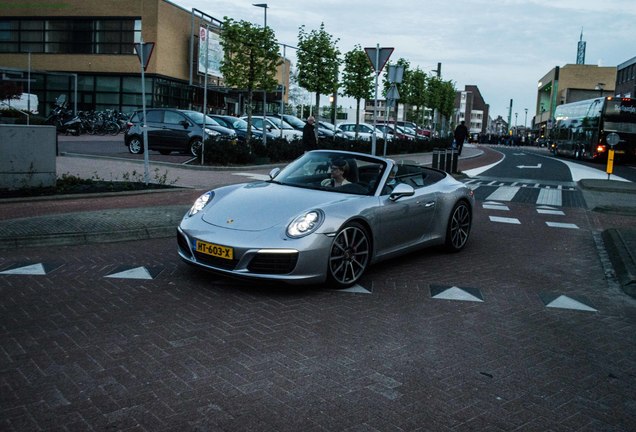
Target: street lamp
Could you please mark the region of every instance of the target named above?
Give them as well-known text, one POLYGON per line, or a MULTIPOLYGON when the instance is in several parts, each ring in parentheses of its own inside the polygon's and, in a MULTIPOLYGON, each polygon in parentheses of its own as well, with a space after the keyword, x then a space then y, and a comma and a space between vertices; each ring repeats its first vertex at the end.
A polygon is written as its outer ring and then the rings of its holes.
MULTIPOLYGON (((266 93, 265 84, 263 81, 263 135, 262 133, 263 141, 263 145, 266 146, 267 144, 267 120, 266 97, 266 93)), ((257 4, 253 4, 253 6, 263 8, 264 10, 264 39, 267 27, 267 10, 268 6, 267 3, 261 3, 257 4)), ((264 41, 265 44, 265 38, 264 41)))
POLYGON ((599 96, 602 97, 603 97, 603 94, 605 83, 600 83, 599 81, 594 89, 599 91, 599 96))

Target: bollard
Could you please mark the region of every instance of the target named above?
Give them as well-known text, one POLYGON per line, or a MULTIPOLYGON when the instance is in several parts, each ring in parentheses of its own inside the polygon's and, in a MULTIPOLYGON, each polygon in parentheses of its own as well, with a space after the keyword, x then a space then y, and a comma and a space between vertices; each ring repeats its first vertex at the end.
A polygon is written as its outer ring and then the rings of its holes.
POLYGON ((438 169, 442 170, 443 171, 445 170, 446 160, 446 154, 445 149, 441 149, 440 152, 439 158, 438 169))
POLYGON ((458 171, 458 159, 459 155, 457 150, 453 148, 452 153, 452 168, 451 173, 456 174, 458 171))
POLYGON ((434 149, 433 147, 432 162, 432 168, 437 169, 439 169, 439 163, 440 149, 436 147, 434 149))
POLYGON ((453 153, 452 149, 446 149, 445 156, 445 162, 444 171, 447 173, 451 173, 452 167, 452 157, 453 153))

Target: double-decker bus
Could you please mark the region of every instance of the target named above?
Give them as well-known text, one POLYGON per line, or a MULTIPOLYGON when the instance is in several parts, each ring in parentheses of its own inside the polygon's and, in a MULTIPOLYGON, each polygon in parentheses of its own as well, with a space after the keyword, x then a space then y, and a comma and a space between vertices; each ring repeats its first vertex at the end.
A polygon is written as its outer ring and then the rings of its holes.
POLYGON ((606 160, 608 151, 610 147, 606 141, 607 137, 611 132, 619 135, 619 142, 614 146, 615 154, 615 160, 636 160, 636 98, 603 97, 565 104, 558 106, 555 111, 555 124, 550 133, 555 155, 565 155, 580 159, 606 160))

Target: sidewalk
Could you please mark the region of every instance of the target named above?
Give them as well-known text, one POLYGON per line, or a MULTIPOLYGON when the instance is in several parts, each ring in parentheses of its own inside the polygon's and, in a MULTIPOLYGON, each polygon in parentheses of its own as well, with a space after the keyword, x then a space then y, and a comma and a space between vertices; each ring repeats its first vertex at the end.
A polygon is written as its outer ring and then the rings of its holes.
MULTIPOLYGON (((250 181, 266 175, 272 167, 262 166, 227 168, 213 167, 209 168, 178 166, 172 164, 152 163, 150 170, 166 176, 168 182, 186 189, 174 189, 152 192, 75 196, 17 199, 0 199, 0 250, 20 248, 141 240, 174 236, 176 227, 187 210, 202 191, 226 184, 250 181)), ((597 212, 636 216, 636 183, 589 179, 578 182, 588 209, 597 212)), ((608 229, 603 234, 604 241, 620 282, 627 293, 636 297, 636 228, 630 229, 608 229)), ((144 173, 143 163, 102 158, 73 157, 68 155, 57 158, 58 175, 68 173, 89 178, 96 175, 103 179, 121 179, 124 172, 144 173)), ((495 152, 485 147, 481 149, 467 144, 460 159, 460 170, 464 171, 492 163, 495 152)), ((432 153, 404 155, 404 160, 424 165, 431 165, 432 153)))

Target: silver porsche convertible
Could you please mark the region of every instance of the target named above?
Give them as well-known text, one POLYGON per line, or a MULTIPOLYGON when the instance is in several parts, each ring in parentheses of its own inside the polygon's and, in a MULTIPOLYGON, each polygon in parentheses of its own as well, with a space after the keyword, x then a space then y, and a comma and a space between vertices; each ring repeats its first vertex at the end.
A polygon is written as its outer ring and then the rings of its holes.
POLYGON ((427 246, 440 245, 453 252, 463 249, 468 240, 471 229, 474 200, 473 191, 444 172, 414 164, 398 163, 390 159, 345 151, 318 150, 308 152, 281 170, 277 168, 271 171, 269 180, 226 186, 209 191, 199 197, 180 223, 177 236, 179 256, 187 263, 230 276, 295 283, 329 283, 337 287, 347 287, 357 282, 371 264, 427 246))

